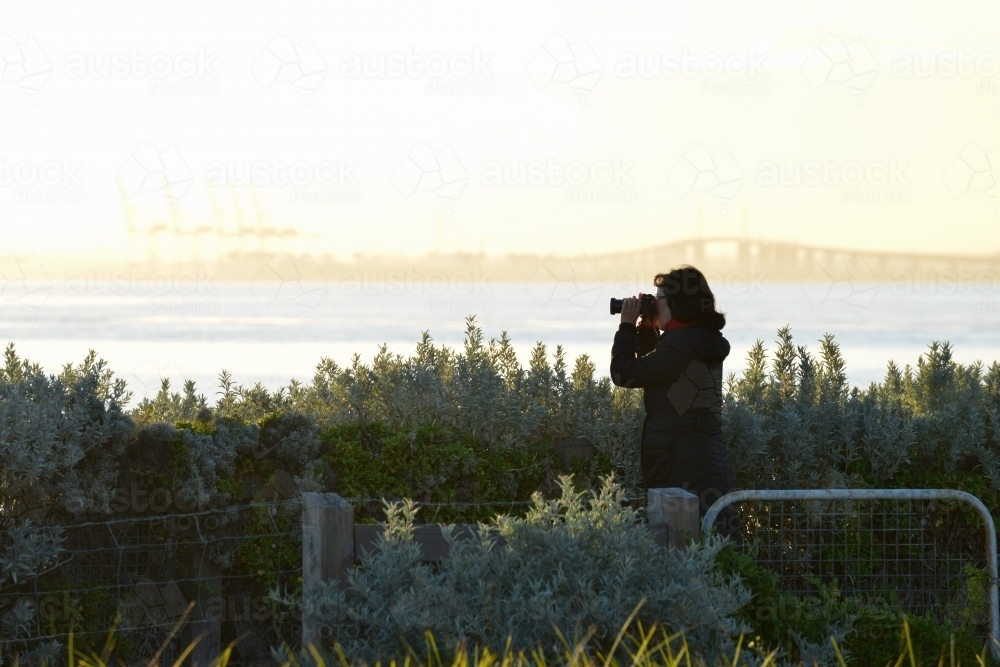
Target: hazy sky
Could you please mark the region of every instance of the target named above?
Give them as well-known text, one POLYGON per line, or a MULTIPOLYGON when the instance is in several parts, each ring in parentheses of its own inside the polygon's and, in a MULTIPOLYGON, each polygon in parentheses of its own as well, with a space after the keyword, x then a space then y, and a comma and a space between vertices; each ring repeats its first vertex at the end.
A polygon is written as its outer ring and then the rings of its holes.
POLYGON ((433 2, 161 2, 51 2, 5 3, 0 11, 0 216, 2 251, 128 256, 158 224, 188 233, 182 254, 219 250, 216 233, 258 224, 299 232, 286 249, 333 254, 448 251, 600 253, 696 235, 742 234, 828 245, 969 253, 1000 252, 1000 217, 997 210, 1000 115, 1000 4, 989 2, 433 2))

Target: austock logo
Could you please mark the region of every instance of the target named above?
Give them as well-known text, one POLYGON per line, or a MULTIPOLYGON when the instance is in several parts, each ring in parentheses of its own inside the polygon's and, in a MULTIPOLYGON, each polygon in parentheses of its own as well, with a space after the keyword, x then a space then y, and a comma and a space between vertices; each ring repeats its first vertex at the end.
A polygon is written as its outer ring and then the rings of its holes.
POLYGON ((869 266, 860 255, 851 255, 837 254, 815 265, 810 273, 801 284, 804 293, 815 308, 828 303, 843 303, 854 311, 867 309, 879 292, 879 286, 869 266))
POLYGON ((895 155, 886 160, 878 160, 863 162, 855 160, 840 162, 832 160, 828 155, 816 160, 780 161, 762 161, 757 166, 755 181, 759 187, 814 187, 841 188, 841 203, 889 204, 908 204, 912 199, 909 181, 905 175, 910 163, 898 160, 895 155))
POLYGON ((10 35, 0 35, 0 82, 16 85, 28 94, 36 94, 42 90, 51 75, 52 67, 45 54, 34 37, 29 37, 20 42, 10 35))
POLYGON ((996 270, 979 267, 971 269, 960 263, 949 268, 902 270, 895 270, 891 276, 889 290, 893 296, 921 295, 964 296, 978 296, 977 308, 987 308, 989 303, 987 297, 997 294, 1000 283, 996 270))
POLYGON ((183 198, 193 181, 193 174, 175 146, 169 145, 161 151, 150 143, 141 143, 119 170, 117 180, 125 195, 130 199, 140 195, 154 194, 171 204, 175 204, 183 198))
POLYGON ((53 286, 42 264, 34 254, 17 254, 6 252, 0 252, 0 303, 38 308, 45 304, 52 292, 53 286))
POLYGON ((768 271, 760 271, 755 267, 750 267, 749 272, 744 270, 716 271, 708 269, 704 272, 708 283, 716 287, 716 294, 717 309, 727 315, 767 313, 770 309, 771 292, 768 287, 768 271))
POLYGON ((168 53, 160 52, 148 55, 133 47, 129 52, 73 53, 67 56, 64 65, 64 73, 67 78, 100 80, 121 79, 149 80, 149 91, 151 95, 182 96, 217 95, 219 91, 218 74, 213 65, 219 54, 200 48, 193 52, 168 53))
POLYGON ((329 288, 314 258, 309 255, 294 257, 288 253, 274 253, 255 275, 251 282, 250 288, 261 306, 289 304, 304 310, 313 310, 319 306, 325 298, 329 288))
POLYGON ((706 192, 718 203, 724 205, 731 203, 735 197, 744 180, 744 175, 727 146, 721 144, 714 152, 701 143, 692 143, 670 169, 666 180, 677 197, 684 197, 693 192, 706 192))
POLYGON ((979 195, 987 197, 991 201, 996 213, 998 196, 998 180, 1000 176, 997 165, 1000 164, 1000 157, 995 155, 995 149, 989 151, 979 144, 968 143, 945 169, 942 178, 947 188, 954 198, 979 195))
POLYGON ((471 271, 463 269, 448 271, 437 269, 424 272, 415 270, 413 266, 385 271, 371 271, 349 270, 343 273, 339 280, 341 293, 345 295, 393 295, 426 296, 443 299, 448 295, 463 295, 488 296, 494 294, 489 282, 492 272, 483 272, 477 263, 471 271))
POLYGON ((435 151, 429 144, 417 143, 391 174, 391 180, 401 196, 406 199, 417 193, 428 193, 434 195, 445 204, 453 204, 462 193, 469 179, 469 175, 459 158, 450 146, 444 145, 439 151, 435 151))
POLYGON ((891 57, 890 74, 897 79, 975 79, 974 89, 977 95, 997 95, 1000 90, 996 79, 1000 66, 1000 55, 993 53, 969 53, 960 48, 955 51, 933 52, 898 52, 891 57))
POLYGON ((297 42, 284 35, 276 35, 251 64, 251 74, 261 88, 266 90, 277 84, 284 84, 295 88, 305 95, 311 95, 317 92, 324 80, 328 70, 326 62, 315 45, 308 36, 297 42))
MULTIPOLYGON (((140 578, 123 597, 119 610, 122 629, 159 627, 166 631, 172 630, 186 615, 189 601, 176 581, 157 582, 146 578, 140 578)), ((301 613, 292 609, 284 609, 268 596, 252 596, 248 593, 240 595, 214 595, 196 596, 200 604, 198 614, 203 619, 216 622, 253 621, 301 622, 301 613)), ((49 594, 42 598, 36 612, 38 618, 51 625, 63 623, 69 624, 78 617, 81 601, 68 591, 49 594)))
POLYGON ((186 376, 174 361, 164 362, 145 358, 139 360, 133 368, 127 382, 129 387, 134 388, 138 398, 153 398, 160 390, 164 389, 171 378, 181 378, 186 376))
POLYGON ((492 95, 495 91, 494 76, 490 63, 494 54, 475 47, 471 52, 462 51, 448 54, 438 52, 420 53, 408 47, 404 52, 356 53, 345 53, 341 58, 339 73, 342 78, 363 79, 402 79, 425 80, 425 94, 444 96, 492 95))
POLYGON ((426 312, 439 316, 445 316, 464 317, 472 313, 482 316, 492 313, 496 306, 494 300, 490 298, 478 297, 473 295, 465 296, 454 296, 431 297, 424 300, 424 305, 426 312))
POLYGON ((615 75, 621 79, 644 78, 686 79, 700 81, 698 88, 702 95, 715 95, 744 96, 748 95, 765 96, 771 91, 765 64, 768 54, 752 48, 745 52, 723 54, 712 52, 695 53, 685 48, 680 51, 662 52, 629 52, 618 54, 615 63, 615 75))
POLYGON ((5 157, 0 157, 0 188, 10 189, 13 194, 13 203, 18 204, 46 204, 81 204, 85 200, 84 185, 81 174, 83 163, 66 156, 59 158, 38 161, 34 160, 16 160, 10 161, 5 157))
POLYGON ((283 187, 290 185, 300 187, 313 184, 328 186, 358 186, 354 174, 358 164, 342 156, 331 160, 285 162, 276 156, 270 159, 239 162, 233 161, 215 161, 207 163, 205 182, 211 186, 247 186, 266 187, 270 186, 283 187))
POLYGON ((566 201, 570 204, 600 204, 617 203, 630 204, 635 202, 635 185, 629 174, 634 164, 616 156, 610 159, 589 162, 581 160, 565 162, 552 155, 542 159, 515 162, 511 161, 488 161, 483 164, 480 173, 480 184, 485 188, 504 187, 537 187, 566 188, 566 201))
POLYGON ((250 161, 213 161, 206 165, 205 183, 211 187, 268 187, 289 188, 289 203, 294 204, 357 204, 360 199, 360 190, 355 174, 359 162, 340 156, 336 158, 314 161, 302 160, 287 162, 277 157, 250 161))
POLYGON ((160 270, 149 271, 137 265, 132 265, 127 268, 104 271, 85 270, 72 270, 66 274, 65 290, 68 295, 104 295, 148 297, 148 307, 153 312, 189 315, 196 314, 213 314, 219 311, 218 289, 215 284, 215 274, 203 265, 193 269, 182 269, 174 271, 160 270))
POLYGON ((557 253, 549 253, 541 261, 527 283, 526 289, 536 306, 547 307, 556 304, 565 304, 581 311, 581 316, 595 306, 603 291, 603 282, 587 256, 583 255, 572 257, 557 253))
POLYGON ((551 86, 566 86, 581 96, 580 105, 585 107, 586 99, 582 97, 592 92, 597 85, 603 72, 603 65, 585 37, 581 37, 575 42, 570 42, 566 37, 559 35, 551 35, 526 66, 528 75, 538 90, 542 90, 551 86))
POLYGON ((940 52, 898 52, 891 57, 890 74, 895 78, 968 78, 979 77, 985 79, 993 78, 1000 69, 1000 56, 994 53, 985 53, 971 54, 960 48, 956 51, 940 52))
MULTIPOLYGON (((172 487, 160 486, 149 488, 133 482, 130 486, 110 489, 107 498, 109 508, 114 514, 134 515, 138 518, 146 517, 159 522, 167 522, 181 530, 199 526, 212 530, 218 529, 226 517, 227 509, 217 507, 210 501, 208 492, 199 487, 185 486, 172 487)), ((297 488, 293 479, 287 472, 280 470, 275 474, 275 482, 271 486, 259 480, 241 480, 246 484, 244 500, 254 503, 272 516, 292 516, 300 511, 300 502, 296 500, 297 488)), ((93 497, 70 497, 65 500, 65 509, 75 513, 100 505, 100 498, 96 492, 93 497)))
POLYGON ((851 41, 847 42, 835 35, 828 34, 820 42, 803 63, 801 71, 814 90, 829 85, 843 85, 857 98, 855 103, 859 108, 863 103, 862 96, 871 86, 879 71, 879 65, 859 35, 851 41))

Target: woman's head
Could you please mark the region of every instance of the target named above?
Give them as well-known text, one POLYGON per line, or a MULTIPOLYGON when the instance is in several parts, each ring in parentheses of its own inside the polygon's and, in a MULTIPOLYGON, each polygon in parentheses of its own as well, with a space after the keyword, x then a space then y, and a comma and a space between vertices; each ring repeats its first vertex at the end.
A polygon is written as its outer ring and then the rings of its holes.
POLYGON ((697 322, 713 329, 721 330, 725 325, 725 315, 716 310, 715 298, 703 274, 697 269, 691 266, 682 266, 667 273, 656 274, 654 284, 658 289, 658 296, 665 296, 670 315, 674 319, 686 322, 697 322))

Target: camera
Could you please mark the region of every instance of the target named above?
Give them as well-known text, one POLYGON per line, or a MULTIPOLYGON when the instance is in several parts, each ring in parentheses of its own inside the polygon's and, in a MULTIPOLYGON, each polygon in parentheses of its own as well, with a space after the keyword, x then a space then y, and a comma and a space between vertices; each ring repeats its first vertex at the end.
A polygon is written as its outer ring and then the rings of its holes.
MULTIPOLYGON (((653 318, 657 315, 655 300, 655 296, 651 294, 643 294, 640 301, 640 313, 643 318, 653 318)), ((610 303, 610 315, 621 314, 624 299, 619 299, 611 298, 610 303)))

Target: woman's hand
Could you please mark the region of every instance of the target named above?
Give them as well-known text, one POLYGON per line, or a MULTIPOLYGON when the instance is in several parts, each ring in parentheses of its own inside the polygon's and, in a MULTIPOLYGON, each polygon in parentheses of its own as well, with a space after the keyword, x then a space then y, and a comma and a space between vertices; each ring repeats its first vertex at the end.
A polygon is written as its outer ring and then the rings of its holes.
POLYGON ((640 301, 642 293, 637 297, 627 297, 623 299, 623 304, 621 314, 621 323, 635 324, 640 315, 641 306, 640 301))
POLYGON ((659 330, 659 321, 657 315, 654 314, 651 318, 641 317, 637 326, 639 328, 648 328, 656 330, 659 330))

